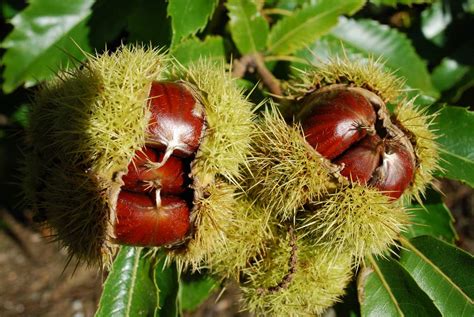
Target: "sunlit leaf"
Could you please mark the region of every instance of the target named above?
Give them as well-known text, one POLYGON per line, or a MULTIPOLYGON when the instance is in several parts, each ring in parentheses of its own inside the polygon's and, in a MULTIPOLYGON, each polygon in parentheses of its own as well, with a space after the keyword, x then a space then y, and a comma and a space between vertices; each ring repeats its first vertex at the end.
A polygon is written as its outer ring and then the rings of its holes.
POLYGON ((264 50, 269 30, 268 22, 261 16, 257 6, 257 1, 251 0, 229 0, 226 4, 229 14, 230 22, 229 24, 233 40, 241 54, 255 53, 264 50))
POLYGON ((218 0, 169 0, 168 9, 168 15, 171 17, 172 21, 173 43, 179 43, 184 38, 190 35, 193 35, 200 31, 202 31, 211 17, 218 3, 218 0))
POLYGON ((364 0, 340 0, 336 1, 332 0, 322 0, 313 5, 305 7, 295 12, 291 16, 283 17, 272 29, 268 38, 267 50, 272 54, 279 55, 291 54, 302 48, 312 43, 321 36, 327 33, 333 27, 337 25, 338 17, 343 14, 353 14, 363 6, 365 2, 364 0))
POLYGON ((96 317, 107 317, 111 316, 118 317, 126 317, 145 316, 153 314, 157 305, 156 290, 151 277, 151 263, 150 258, 143 256, 142 248, 130 247, 122 247, 115 260, 111 270, 104 285, 103 293, 99 305, 96 317))
POLYGON ((1 45, 6 51, 1 61, 5 68, 3 75, 4 79, 3 90, 8 93, 23 84, 30 86, 43 79, 51 77, 60 67, 64 67, 73 59, 83 60, 85 56, 81 50, 90 51, 88 39, 88 29, 86 24, 91 12, 92 0, 65 1, 47 0, 37 0, 31 2, 29 6, 10 21, 14 27, 13 31, 5 38, 1 45))
POLYGON ((408 273, 397 261, 390 259, 377 259, 370 258, 369 266, 362 269, 358 281, 359 297, 361 308, 361 316, 371 316, 375 317, 384 316, 424 316, 429 317, 440 316, 440 313, 433 304, 429 297, 419 288, 413 279, 408 273))
POLYGON ((421 236, 402 243, 404 247, 401 252, 400 261, 403 266, 410 274, 419 286, 431 299, 443 316, 456 316, 463 317, 474 316, 474 306, 473 302, 474 292, 474 257, 471 255, 447 243, 428 236, 421 236))

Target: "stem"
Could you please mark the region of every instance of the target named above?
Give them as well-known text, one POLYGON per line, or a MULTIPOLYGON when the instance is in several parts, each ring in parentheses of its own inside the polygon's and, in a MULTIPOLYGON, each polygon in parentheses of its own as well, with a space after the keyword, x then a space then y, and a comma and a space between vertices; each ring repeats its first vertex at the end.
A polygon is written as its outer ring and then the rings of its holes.
POLYGON ((288 230, 290 237, 289 246, 291 247, 290 256, 288 263, 288 271, 278 284, 267 288, 261 288, 257 289, 257 294, 263 294, 268 293, 272 294, 288 288, 291 282, 296 271, 297 261, 297 252, 296 254, 298 248, 296 242, 296 236, 294 233, 294 229, 291 225, 288 230))
POLYGON ((262 55, 257 53, 242 56, 240 59, 234 60, 233 71, 233 76, 237 78, 242 78, 245 74, 248 71, 252 73, 255 71, 257 72, 263 83, 268 89, 272 95, 278 96, 282 96, 282 93, 279 80, 269 71, 264 62, 262 55))

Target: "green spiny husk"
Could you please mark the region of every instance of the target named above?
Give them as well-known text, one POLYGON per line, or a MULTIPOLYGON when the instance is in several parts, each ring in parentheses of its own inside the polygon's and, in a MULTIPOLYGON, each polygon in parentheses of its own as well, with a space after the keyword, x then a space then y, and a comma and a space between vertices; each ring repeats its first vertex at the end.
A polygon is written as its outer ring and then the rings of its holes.
POLYGON ((276 108, 264 112, 263 116, 259 124, 258 130, 252 140, 253 153, 249 158, 249 173, 246 180, 246 189, 250 196, 268 211, 282 220, 293 218, 306 202, 320 199, 336 186, 335 176, 337 171, 332 164, 308 145, 303 136, 302 130, 296 126, 291 126, 286 123, 276 108))
POLYGON ((310 316, 321 315, 326 309, 332 305, 344 294, 344 290, 352 276, 352 258, 350 254, 336 253, 321 247, 316 247, 307 243, 306 239, 296 238, 290 233, 286 234, 280 233, 279 237, 270 245, 266 248, 266 252, 262 258, 243 270, 244 281, 242 281, 243 301, 243 306, 258 315, 281 316, 310 316))
POLYGON ((378 95, 385 103, 396 100, 404 90, 404 81, 392 73, 387 72, 384 68, 383 61, 370 59, 363 61, 356 61, 338 57, 332 59, 325 63, 313 67, 308 70, 302 70, 300 75, 290 83, 288 94, 298 97, 304 96, 308 93, 324 87, 335 84, 343 84, 354 87, 358 87, 366 89, 378 95))
POLYGON ((208 260, 208 264, 214 273, 223 278, 231 278, 238 281, 242 269, 262 255, 266 247, 267 242, 272 240, 274 231, 275 221, 271 221, 270 216, 265 210, 250 201, 247 197, 240 195, 236 204, 233 216, 227 223, 223 232, 227 240, 226 244, 224 244, 219 248, 214 249, 209 255, 208 260))
POLYGON ((33 104, 27 138, 31 145, 29 161, 39 160, 37 164, 28 164, 27 196, 34 200, 30 202, 54 230, 57 238, 67 249, 69 253, 77 256, 79 260, 91 264, 100 263, 104 265, 110 264, 115 248, 110 242, 110 221, 114 216, 115 201, 121 184, 120 175, 127 172, 127 166, 135 154, 145 144, 145 130, 148 124, 147 99, 151 81, 162 79, 168 60, 160 51, 138 47, 124 47, 113 53, 105 53, 99 56, 87 56, 87 61, 77 68, 59 73, 57 77, 43 84, 36 94, 33 104))
POLYGON ((408 216, 401 204, 394 202, 374 188, 361 186, 357 184, 343 186, 320 201, 315 201, 306 206, 306 212, 299 220, 300 225, 297 231, 309 238, 315 246, 323 246, 334 249, 338 253, 349 253, 353 255, 356 262, 362 261, 366 255, 383 255, 394 243, 400 233, 408 223, 408 216))
POLYGON ((135 47, 122 46, 114 53, 88 57, 87 61, 78 68, 60 73, 58 77, 44 84, 36 95, 32 112, 29 139, 31 146, 24 183, 27 197, 38 212, 43 215, 69 253, 90 264, 100 263, 106 266, 110 263, 117 246, 112 243, 116 200, 122 184, 121 176, 127 173, 127 167, 138 150, 142 149, 145 144, 147 126, 149 121, 148 96, 152 81, 178 81, 188 86, 204 107, 206 112, 206 128, 201 144, 191 167, 192 185, 195 193, 192 219, 200 229, 189 242, 188 253, 181 260, 180 265, 196 268, 205 259, 205 255, 223 242, 220 230, 213 231, 231 213, 234 205, 235 186, 225 184, 222 180, 237 182, 242 164, 250 150, 249 143, 253 128, 253 109, 226 70, 225 65, 203 61, 186 69, 171 62, 169 58, 158 51, 139 46, 135 47))

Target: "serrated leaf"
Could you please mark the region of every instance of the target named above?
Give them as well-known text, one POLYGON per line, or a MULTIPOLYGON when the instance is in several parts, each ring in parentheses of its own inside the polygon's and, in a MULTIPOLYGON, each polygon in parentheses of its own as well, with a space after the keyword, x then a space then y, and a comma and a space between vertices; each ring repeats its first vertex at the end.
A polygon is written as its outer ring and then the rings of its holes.
POLYGON ((344 1, 322 0, 315 4, 303 8, 297 11, 292 15, 283 18, 275 24, 270 33, 268 38, 267 49, 269 53, 279 55, 291 54, 302 48, 312 43, 321 36, 329 32, 331 28, 337 24, 339 16, 343 14, 353 14, 363 6, 365 2, 364 0, 350 0, 344 1))
POLYGON ((158 305, 154 315, 156 317, 174 317, 178 316, 179 310, 178 300, 179 284, 179 277, 175 263, 173 262, 167 266, 164 253, 161 257, 156 265, 154 272, 154 279, 158 297, 158 305))
POLYGON ((144 316, 153 314, 154 310, 157 305, 156 292, 151 275, 151 264, 150 258, 143 256, 143 249, 134 247, 122 247, 113 264, 112 269, 105 282, 103 291, 96 317, 107 317, 111 316, 118 317, 125 317, 144 316))
POLYGON ((463 317, 474 316, 474 306, 473 302, 474 292, 474 257, 471 255, 447 243, 428 236, 423 236, 408 240, 402 240, 403 248, 400 257, 400 262, 418 284, 432 300, 438 309, 445 316, 456 316, 463 317))
POLYGON ((232 37, 233 40, 241 54, 255 53, 263 50, 266 44, 269 28, 267 21, 262 17, 258 9, 257 1, 253 0, 229 0, 226 4, 230 20, 229 24, 232 37))
POLYGON ((195 274, 195 275, 186 276, 182 276, 180 280, 179 296, 181 308, 184 311, 191 311, 195 310, 198 306, 208 298, 211 293, 215 290, 217 286, 217 282, 211 277, 207 275, 199 275, 195 274))
POLYGON ((65 66, 73 57, 82 61, 85 57, 81 50, 90 51, 88 39, 88 30, 86 23, 90 15, 93 0, 64 1, 50 0, 36 0, 31 2, 29 6, 11 20, 14 28, 1 44, 6 50, 1 63, 6 66, 3 74, 4 80, 3 89, 7 94, 24 83, 29 87, 39 80, 51 77, 61 66, 65 66))
POLYGON ((445 171, 439 175, 446 177, 459 180, 467 183, 474 188, 474 139, 472 136, 472 128, 474 125, 474 113, 465 108, 450 106, 445 106, 437 109, 433 106, 432 110, 438 110, 438 115, 435 121, 435 128, 439 131, 440 137, 437 141, 440 145, 441 161, 441 166, 445 171))
POLYGON ((429 297, 421 290, 403 267, 396 261, 389 259, 377 259, 369 258, 370 268, 364 268, 360 274, 358 282, 359 295, 359 299, 361 307, 361 316, 372 316, 376 317, 383 316, 428 316, 426 317, 440 316, 440 313, 433 304, 429 297))
POLYGON ((218 36, 207 36, 203 42, 196 38, 192 38, 185 40, 173 48, 171 52, 175 58, 183 64, 187 64, 191 62, 195 61, 202 57, 209 59, 225 60, 225 54, 224 43, 222 38, 218 36))
MULTIPOLYGON (((333 29, 330 34, 324 36, 306 49, 299 51, 297 56, 314 64, 320 63, 336 56, 342 57, 346 56, 352 60, 358 60, 370 58, 381 58, 387 71, 394 71, 399 76, 405 78, 407 85, 412 88, 416 88, 421 90, 432 97, 438 97, 439 94, 433 86, 425 64, 417 54, 409 40, 402 33, 373 21, 363 20, 358 21, 341 18, 338 26, 333 29)), ((309 67, 300 63, 294 63, 295 67, 300 68, 309 67)), ((414 94, 418 95, 420 91, 415 91, 414 94)))
POLYGON ((426 199, 423 203, 423 206, 416 204, 407 207, 410 209, 410 220, 411 224, 403 234, 408 239, 424 235, 428 235, 442 239, 453 244, 457 236, 456 232, 453 226, 454 219, 451 213, 441 199, 441 195, 433 190, 431 190, 426 194, 426 199))
POLYGON ((202 31, 211 17, 218 3, 218 0, 169 0, 168 9, 167 11, 172 20, 173 43, 177 43, 187 36, 196 34, 198 31, 202 31))
POLYGON ((331 31, 331 35, 341 42, 344 48, 348 48, 364 55, 382 59, 387 67, 396 72, 397 75, 403 77, 409 87, 421 90, 431 96, 438 97, 439 94, 433 86, 425 63, 416 52, 408 38, 403 34, 387 26, 371 20, 361 20, 341 19, 340 24, 331 31))
POLYGON ((171 19, 166 13, 166 2, 162 0, 156 1, 138 0, 133 2, 135 5, 128 18, 128 23, 127 30, 129 34, 128 38, 130 42, 139 42, 145 44, 150 44, 161 47, 170 45, 172 33, 171 28, 171 19), (157 21, 159 21, 159 27, 157 27, 157 21))

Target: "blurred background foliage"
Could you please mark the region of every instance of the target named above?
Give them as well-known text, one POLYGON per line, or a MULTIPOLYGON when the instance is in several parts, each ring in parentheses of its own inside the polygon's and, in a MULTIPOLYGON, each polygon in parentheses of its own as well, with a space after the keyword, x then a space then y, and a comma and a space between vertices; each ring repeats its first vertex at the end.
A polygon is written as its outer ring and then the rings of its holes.
MULTIPOLYGON (((473 257, 452 246, 456 243, 469 250, 473 233, 472 226, 473 208, 472 190, 458 182, 474 187, 474 116, 471 111, 474 104, 474 0, 372 0, 367 2, 363 0, 154 0, 82 0, 72 1, 50 0, 1 0, 0 59, 0 125, 0 230, 26 248, 11 219, 36 232, 31 212, 23 206, 19 180, 30 101, 37 85, 55 74, 59 69, 76 66, 90 53, 101 53, 114 50, 122 44, 140 43, 168 49, 181 63, 187 64, 203 56, 214 59, 243 61, 245 56, 253 56, 270 70, 275 78, 283 82, 295 73, 295 68, 303 68, 343 55, 357 59, 374 58, 384 62, 385 68, 405 78, 407 87, 417 103, 439 113, 436 124, 441 136, 443 170, 437 183, 448 195, 443 198, 437 191, 429 191, 423 206, 411 205, 419 211, 402 240, 403 249, 399 258, 370 259, 361 270, 376 270, 359 287, 359 297, 363 294, 365 300, 358 304, 355 280, 342 304, 337 305, 334 311, 339 316, 373 315, 383 306, 387 315, 409 315, 411 307, 425 307, 416 315, 473 316, 473 257), (459 234, 454 229, 453 217, 446 204, 455 209, 457 200, 463 200, 464 206, 457 212, 459 234), (426 268, 421 274, 417 269, 420 264, 426 268), (466 220, 467 230, 459 226, 466 220)), ((174 266, 164 269, 159 257, 152 262, 143 256, 145 250, 138 248, 122 248, 106 283, 97 316, 134 316, 139 313, 158 316, 173 316, 186 311, 194 311, 220 285, 204 274, 196 276, 178 275, 174 266), (138 270, 126 271, 130 261, 139 261, 138 270), (127 284, 131 279, 139 279, 138 286, 127 284), (158 287, 160 296, 150 296, 158 287), (131 304, 134 310, 125 311, 131 304)), ((247 71, 241 74, 240 83, 249 90, 250 97, 255 103, 269 97, 268 86, 261 84, 258 67, 256 72, 247 71)))

